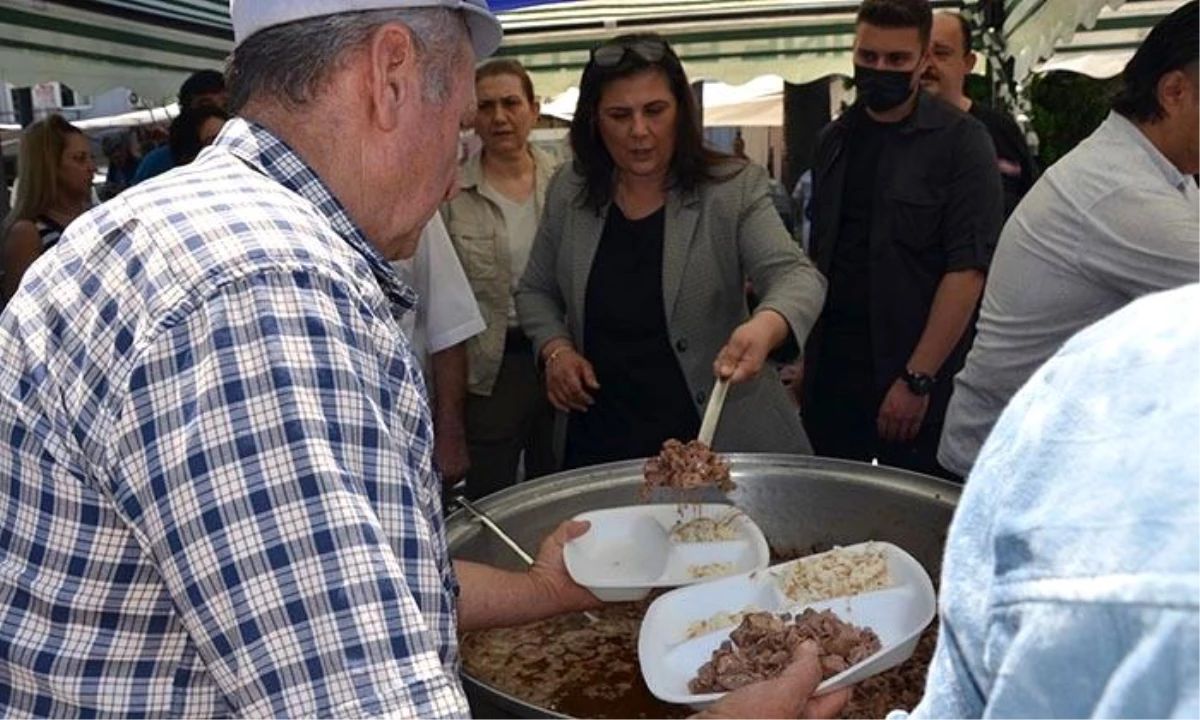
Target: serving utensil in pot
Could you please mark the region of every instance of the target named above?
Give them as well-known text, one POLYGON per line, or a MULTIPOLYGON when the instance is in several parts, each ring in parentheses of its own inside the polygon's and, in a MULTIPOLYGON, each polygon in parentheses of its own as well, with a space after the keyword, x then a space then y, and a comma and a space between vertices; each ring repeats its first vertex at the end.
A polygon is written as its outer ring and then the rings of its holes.
MULTIPOLYGON (((519 557, 529 566, 534 565, 535 559, 518 544, 515 540, 499 527, 487 514, 475 507, 473 503, 460 495, 454 497, 454 501, 471 515, 480 521, 482 525, 502 541, 519 557)), ((598 622, 598 617, 590 612, 584 611, 584 615, 590 623, 598 622)))
MULTIPOLYGON (((820 457, 787 454, 767 455, 726 453, 737 479, 736 504, 758 524, 781 560, 824 550, 836 545, 851 545, 869 537, 902 547, 924 565, 931 578, 939 576, 945 537, 962 486, 897 469, 820 457)), ((635 503, 644 479, 644 458, 595 467, 586 467, 525 481, 489 499, 486 511, 503 522, 519 542, 533 548, 546 529, 585 512, 635 503)), ((479 647, 463 650, 475 658, 465 663, 463 677, 477 717, 564 718, 569 712, 483 673, 479 647)), ((612 670, 598 673, 588 689, 613 694, 618 699, 597 706, 592 698, 579 699, 584 709, 577 716, 638 717, 669 717, 666 707, 646 690, 625 690, 629 675, 612 670)), ((465 511, 450 517, 445 528, 452 557, 492 564, 502 563, 511 550, 480 530, 479 523, 465 511)), ((623 609, 610 604, 608 612, 623 616, 623 609)), ((636 632, 630 641, 636 646, 636 632)))
POLYGON ((729 380, 725 378, 718 378, 715 382, 706 407, 698 437, 698 440, 711 449, 713 440, 729 387, 729 380))

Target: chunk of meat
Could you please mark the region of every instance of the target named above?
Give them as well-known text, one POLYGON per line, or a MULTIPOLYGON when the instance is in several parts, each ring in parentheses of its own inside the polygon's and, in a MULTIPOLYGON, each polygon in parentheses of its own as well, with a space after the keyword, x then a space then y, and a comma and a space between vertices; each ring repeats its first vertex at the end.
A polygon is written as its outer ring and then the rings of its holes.
POLYGON ((658 456, 647 460, 644 467, 644 480, 640 493, 645 499, 655 487, 689 490, 713 486, 726 493, 737 488, 731 479, 729 463, 716 454, 705 444, 695 439, 685 444, 674 438, 665 442, 658 456))
POLYGON ((815 640, 820 648, 819 655, 823 678, 832 677, 878 651, 881 646, 878 636, 869 628, 860 628, 842 621, 831 611, 818 612, 809 608, 796 617, 760 612, 747 614, 739 625, 713 654, 711 659, 688 684, 693 694, 729 691, 753 682, 778 677, 791 661, 795 647, 806 639, 815 640))

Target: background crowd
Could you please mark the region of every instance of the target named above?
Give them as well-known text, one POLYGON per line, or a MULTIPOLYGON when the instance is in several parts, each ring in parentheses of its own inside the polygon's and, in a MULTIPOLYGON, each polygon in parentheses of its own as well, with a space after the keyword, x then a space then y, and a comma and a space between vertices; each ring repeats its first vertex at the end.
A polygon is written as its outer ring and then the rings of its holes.
MULTIPOLYGON (((855 22, 855 104, 820 133, 805 201, 811 227, 804 250, 784 225, 765 169, 706 147, 684 66, 667 39, 648 32, 617 37, 591 50, 569 135, 570 159, 560 166, 528 141, 540 108, 528 73, 514 60, 473 63, 496 49, 500 30, 484 4, 344 14, 267 0, 233 4, 237 44, 227 74, 198 73, 185 81, 167 142, 134 162, 128 141, 111 145, 110 201, 89 212, 94 164, 81 133, 57 115, 30 126, 23 139, 17 200, 4 228, 0 357, 0 470, 14 479, 0 518, 58 506, 17 529, 31 549, 66 539, 67 575, 108 588, 126 614, 107 639, 146 648, 153 665, 115 700, 125 712, 416 712, 426 716, 463 714, 454 640, 457 629, 520 622, 595 603, 562 569, 561 545, 586 529, 568 524, 550 538, 527 575, 447 559, 439 495, 450 487, 477 498, 543 473, 653 455, 667 438, 695 438, 715 378, 732 384, 714 444, 716 451, 806 453, 897 467, 967 483, 968 495, 951 536, 943 598, 948 614, 922 714, 1069 713, 1078 706, 1032 703, 1027 687, 1077 670, 1076 655, 1107 680, 1126 655, 1094 632, 1101 619, 1074 613, 1071 635, 1049 655, 1013 642, 1009 658, 1025 670, 997 672, 981 654, 985 638, 1029 636, 994 618, 976 588, 1029 552, 1121 511, 1117 501, 1078 506, 1050 491, 1043 504, 1000 504, 998 485, 1064 475, 1079 458, 1068 439, 1111 416, 1070 404, 1082 378, 1108 380, 1114 364, 1084 352, 1131 345, 1137 373, 1086 397, 1116 405, 1145 388, 1124 428, 1165 407, 1185 426, 1195 418, 1194 376, 1181 409, 1171 387, 1146 389, 1145 368, 1176 363, 1195 335, 1172 337, 1172 307, 1195 293, 1144 302, 1064 346, 1079 331, 1147 295, 1200 280, 1200 84, 1197 2, 1189 2, 1154 29, 1127 67, 1109 119, 1073 152, 1040 173, 1013 119, 963 95, 973 63, 970 26, 956 13, 933 14, 926 0, 865 0, 855 22), (357 648, 294 664, 267 637, 273 631, 310 647, 357 648), (989 520, 1020 511, 1059 531, 1031 538, 989 520), (352 627, 309 622, 343 612, 353 599, 368 617, 352 627), (459 124, 473 127, 481 149, 455 163, 459 124), (284 691, 281 666, 313 694, 284 691), (397 647, 390 628, 417 628, 397 647)), ((96 630, 74 614, 66 632, 47 629, 5 588, 0 608, 56 652, 87 654, 96 630)), ((59 695, 33 680, 8 695, 21 708, 68 715, 96 701, 87 687, 59 695)), ((1083 590, 1035 598, 1019 583, 1006 585, 1011 611, 1052 632, 1067 620, 1045 607, 1083 590)), ((1134 712, 1196 705, 1170 683, 1104 708, 1134 712)), ((1119 552, 1093 569, 1097 579, 1142 572, 1119 552)), ((1167 574, 1198 555, 1193 541, 1156 557, 1167 574)), ((1138 614, 1141 647, 1158 647, 1167 631, 1138 614)), ((1122 438, 1132 458, 1153 456, 1138 447, 1150 424, 1122 438)), ((1047 548, 1051 577, 1078 556, 1047 548)), ((28 576, 55 573, 26 547, 28 576)), ((34 662, 34 674, 66 676, 68 668, 34 662)), ((1147 598, 1122 595, 1103 602, 1145 608, 1147 598)), ((1126 541, 1142 548, 1159 536, 1132 532, 1126 541)), ((713 713, 745 711, 746 693, 713 713)), ((1195 629, 1195 606, 1172 626, 1195 629)), ((1160 473, 1195 472, 1195 457, 1160 473)), ((1162 503, 1138 493, 1145 516, 1162 503)), ((1104 695, 1106 684, 1069 697, 1104 695)), ((1159 448, 1174 463, 1178 442, 1159 448)))

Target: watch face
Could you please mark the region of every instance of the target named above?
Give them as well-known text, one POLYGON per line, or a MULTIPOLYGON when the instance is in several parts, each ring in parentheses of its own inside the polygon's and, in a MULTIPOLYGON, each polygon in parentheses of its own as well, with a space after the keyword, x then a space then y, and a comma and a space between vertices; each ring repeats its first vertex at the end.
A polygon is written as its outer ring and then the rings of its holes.
POLYGON ((932 390, 934 384, 934 380, 931 376, 915 373, 907 373, 905 379, 906 384, 911 392, 916 395, 921 396, 929 394, 932 390))

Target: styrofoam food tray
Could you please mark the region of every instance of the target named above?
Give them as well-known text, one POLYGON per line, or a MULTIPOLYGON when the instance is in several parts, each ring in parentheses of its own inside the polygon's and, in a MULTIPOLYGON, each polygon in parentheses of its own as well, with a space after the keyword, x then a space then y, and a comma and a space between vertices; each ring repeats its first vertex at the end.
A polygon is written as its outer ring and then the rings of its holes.
MULTIPOLYGON (((909 554, 890 543, 874 542, 875 546, 883 549, 892 585, 887 588, 857 595, 809 603, 796 603, 784 594, 782 580, 794 565, 817 556, 810 556, 762 570, 669 592, 654 601, 644 617, 639 637, 639 662, 647 686, 656 697, 667 702, 704 707, 720 698, 724 693, 692 694, 687 685, 739 623, 695 635, 696 624, 710 620, 722 613, 739 613, 747 610, 797 614, 807 608, 833 611, 842 621, 872 629, 880 639, 881 649, 872 656, 821 683, 816 692, 820 694, 854 684, 906 661, 913 653, 921 633, 935 617, 936 599, 932 582, 923 567, 909 554)), ((855 550, 869 544, 848 546, 855 550)))
POLYGON ((688 585, 765 568, 769 563, 769 549, 762 531, 747 515, 731 505, 713 503, 694 505, 664 504, 645 504, 587 512, 573 518, 591 522, 591 528, 586 534, 567 543, 564 549, 564 561, 572 578, 607 603, 642 599, 654 588, 688 585), (699 518, 726 519, 737 539, 717 542, 679 542, 671 538, 671 530, 679 523, 699 518), (699 567, 728 565, 707 576, 698 575, 699 567))

